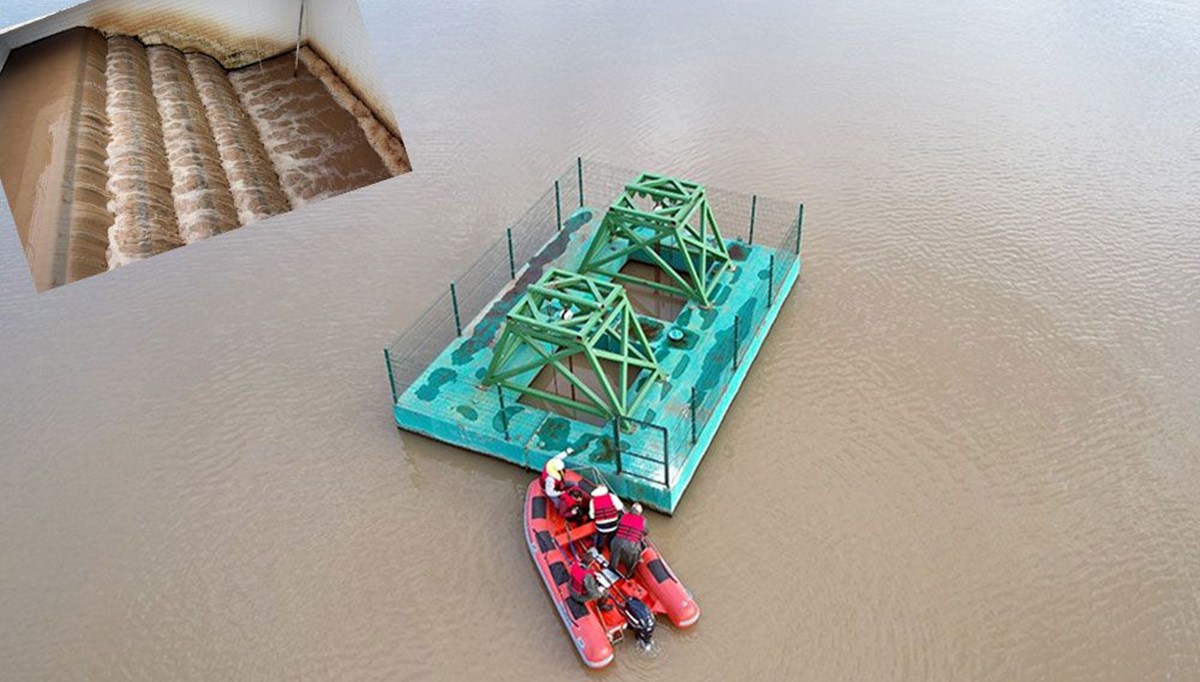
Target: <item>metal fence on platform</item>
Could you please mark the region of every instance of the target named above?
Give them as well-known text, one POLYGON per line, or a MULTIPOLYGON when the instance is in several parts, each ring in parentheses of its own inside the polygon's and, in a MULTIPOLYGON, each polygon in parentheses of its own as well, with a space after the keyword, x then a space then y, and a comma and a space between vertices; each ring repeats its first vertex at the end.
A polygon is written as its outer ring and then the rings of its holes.
POLYGON ((736 312, 725 326, 714 330, 719 348, 711 357, 724 358, 718 374, 709 382, 720 390, 705 390, 695 387, 691 389, 689 442, 693 444, 700 438, 729 387, 737 385, 729 381, 742 365, 750 342, 767 322, 767 314, 782 291, 789 273, 798 258, 802 223, 802 205, 717 190, 709 192, 710 202, 715 206, 719 200, 726 206, 742 206, 751 217, 746 223, 746 244, 769 247, 771 253, 767 277, 755 282, 740 282, 739 287, 757 287, 758 291, 753 298, 754 304, 747 309, 736 312))
MULTIPOLYGON (((804 206, 706 186, 708 201, 724 237, 769 250, 770 258, 766 277, 755 276, 756 282, 739 282, 738 287, 758 286, 753 305, 721 320, 712 331, 721 345, 710 357, 720 359, 720 365, 710 368, 709 387, 692 387, 687 415, 666 423, 687 425, 674 428, 634 419, 610 420, 605 427, 615 451, 612 465, 619 474, 635 477, 670 488, 682 469, 689 452, 704 435, 743 361, 753 338, 757 335, 799 256, 804 206)), ((469 332, 486 306, 510 285, 520 292, 522 271, 551 239, 575 210, 586 205, 602 212, 619 196, 626 184, 637 177, 638 171, 581 159, 561 174, 519 219, 503 230, 470 267, 448 283, 447 289, 384 351, 394 404, 409 389, 449 343, 469 332)), ((506 437, 534 445, 545 420, 527 412, 518 423, 503 424, 506 437)))
POLYGON ((385 351, 394 403, 414 383, 446 346, 465 333, 496 295, 514 282, 528 263, 557 232, 566 218, 578 208, 578 166, 574 165, 548 188, 519 219, 501 231, 493 242, 485 248, 475 262, 447 284, 447 288, 385 351))

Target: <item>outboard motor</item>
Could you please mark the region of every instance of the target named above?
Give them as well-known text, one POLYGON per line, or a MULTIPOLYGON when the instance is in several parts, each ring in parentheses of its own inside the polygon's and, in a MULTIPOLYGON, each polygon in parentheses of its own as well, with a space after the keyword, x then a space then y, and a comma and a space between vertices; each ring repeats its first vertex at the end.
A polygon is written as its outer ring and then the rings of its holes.
POLYGON ((652 611, 644 602, 637 598, 632 597, 625 600, 621 605, 622 613, 630 627, 634 632, 639 643, 645 647, 650 647, 656 625, 656 619, 652 611))

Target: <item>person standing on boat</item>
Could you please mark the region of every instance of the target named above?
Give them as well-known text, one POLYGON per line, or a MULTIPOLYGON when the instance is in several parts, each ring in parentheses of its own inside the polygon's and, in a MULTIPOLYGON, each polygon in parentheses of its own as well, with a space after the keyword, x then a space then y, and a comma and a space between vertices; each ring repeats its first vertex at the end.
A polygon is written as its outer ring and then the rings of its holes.
POLYGON ((568 590, 570 598, 583 605, 600 598, 601 595, 594 572, 587 568, 577 560, 571 562, 569 577, 568 590))
POLYGON ((646 526, 641 504, 634 502, 629 511, 621 515, 615 534, 611 541, 611 566, 627 578, 631 576, 641 558, 646 532, 646 526))
POLYGON ((596 530, 594 544, 597 550, 602 552, 606 549, 619 524, 619 514, 625 508, 619 497, 608 491, 606 486, 600 485, 593 490, 589 510, 590 516, 595 523, 596 530))

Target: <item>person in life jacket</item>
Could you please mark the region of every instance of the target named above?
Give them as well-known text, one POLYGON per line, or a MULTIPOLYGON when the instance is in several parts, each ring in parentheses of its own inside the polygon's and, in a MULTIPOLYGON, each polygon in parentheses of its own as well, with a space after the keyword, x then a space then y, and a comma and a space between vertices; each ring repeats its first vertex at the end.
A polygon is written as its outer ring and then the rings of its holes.
POLYGON ((575 486, 568 486, 564 481, 565 458, 574 453, 573 449, 568 447, 546 462, 540 478, 543 489, 545 493, 555 506, 556 511, 568 520, 577 520, 583 512, 579 492, 575 486))
POLYGON ((545 463, 541 477, 541 483, 545 493, 550 499, 556 501, 565 491, 563 476, 565 468, 565 458, 573 453, 573 448, 567 448, 550 459, 545 463))
POLYGON ((587 568, 578 561, 572 561, 569 571, 569 577, 568 590, 570 598, 585 606, 588 602, 598 599, 601 595, 594 572, 587 568))
POLYGON ((641 503, 634 503, 628 512, 621 515, 615 534, 611 541, 611 558, 610 565, 627 578, 631 576, 641 558, 646 534, 646 525, 641 503))
POLYGON ((620 499, 614 494, 608 491, 606 486, 600 485, 593 490, 591 499, 589 513, 595 524, 596 531, 594 545, 598 551, 604 551, 609 543, 619 524, 619 514, 625 508, 620 499))

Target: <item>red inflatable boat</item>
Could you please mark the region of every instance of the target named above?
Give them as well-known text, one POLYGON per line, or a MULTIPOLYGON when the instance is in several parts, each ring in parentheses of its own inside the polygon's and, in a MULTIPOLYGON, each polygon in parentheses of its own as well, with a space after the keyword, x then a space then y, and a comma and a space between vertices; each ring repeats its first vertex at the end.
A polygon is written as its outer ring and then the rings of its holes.
MULTIPOLYGON (((602 668, 614 659, 613 644, 623 639, 627 629, 631 629, 640 641, 647 642, 652 635, 656 619, 654 614, 665 615, 676 627, 687 628, 698 620, 700 612, 695 601, 648 539, 633 576, 627 579, 609 568, 607 553, 601 555, 593 547, 594 524, 589 521, 580 525, 571 525, 557 512, 554 504, 544 493, 539 479, 534 479, 528 489, 524 512, 525 533, 530 553, 557 610, 584 663, 591 668, 602 668), (579 561, 597 573, 597 581, 607 594, 599 600, 583 605, 570 598, 568 588, 570 568, 573 561, 579 561)), ((566 485, 576 485, 582 496, 584 507, 595 484, 570 470, 563 473, 566 485)))

